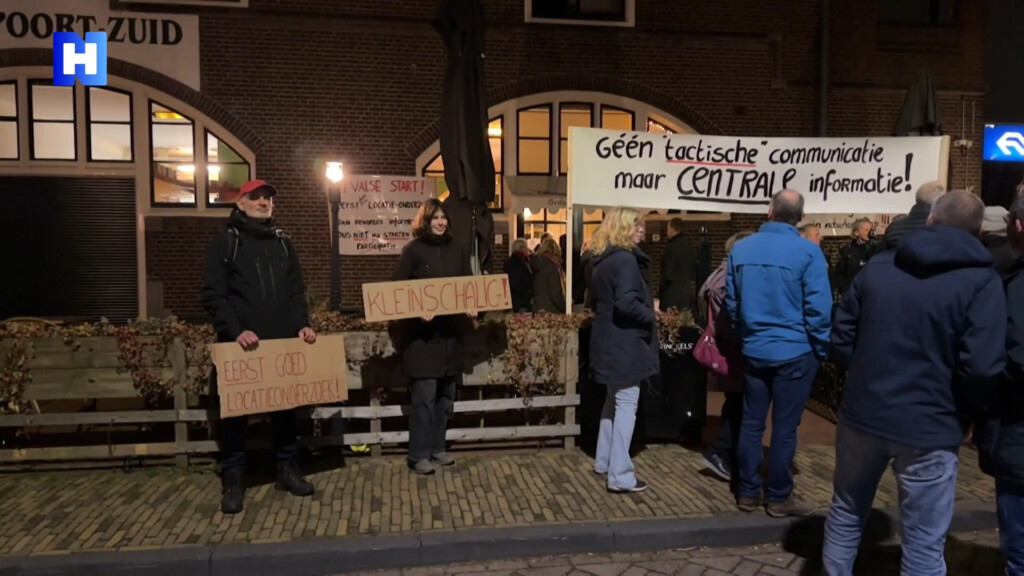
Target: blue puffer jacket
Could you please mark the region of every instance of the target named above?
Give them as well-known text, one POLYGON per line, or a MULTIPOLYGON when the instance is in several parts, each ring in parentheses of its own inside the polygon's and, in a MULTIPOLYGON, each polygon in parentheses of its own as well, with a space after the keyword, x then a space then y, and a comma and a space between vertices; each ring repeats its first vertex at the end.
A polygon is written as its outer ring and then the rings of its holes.
POLYGON ((604 385, 635 385, 659 372, 659 349, 656 318, 653 303, 653 296, 643 271, 650 266, 650 258, 637 248, 631 251, 616 247, 608 247, 604 252, 594 257, 594 270, 589 288, 594 298, 595 314, 591 336, 589 361, 593 380, 604 385))
POLYGON ((998 385, 997 397, 987 411, 986 418, 976 425, 973 438, 979 449, 979 463, 982 470, 1000 480, 1015 483, 1024 488, 1024 272, 1024 257, 1020 257, 1006 269, 1004 278, 1007 301, 1006 367, 998 385))
POLYGON ((791 360, 813 351, 816 357, 823 359, 828 353, 832 300, 828 269, 822 250, 813 243, 801 237, 795 226, 777 222, 767 222, 760 227, 759 231, 735 244, 729 254, 726 284, 726 307, 743 345, 743 356, 767 362, 782 362, 791 360))

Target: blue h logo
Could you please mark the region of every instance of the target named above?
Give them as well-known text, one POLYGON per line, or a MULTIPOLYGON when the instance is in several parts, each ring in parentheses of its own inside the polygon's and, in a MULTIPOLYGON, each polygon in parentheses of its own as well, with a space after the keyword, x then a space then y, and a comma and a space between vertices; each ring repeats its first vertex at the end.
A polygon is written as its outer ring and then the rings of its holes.
POLYGON ((105 86, 107 82, 107 36, 105 32, 86 32, 84 42, 76 32, 54 32, 53 37, 53 84, 61 86, 74 86, 76 76, 84 86, 105 86))

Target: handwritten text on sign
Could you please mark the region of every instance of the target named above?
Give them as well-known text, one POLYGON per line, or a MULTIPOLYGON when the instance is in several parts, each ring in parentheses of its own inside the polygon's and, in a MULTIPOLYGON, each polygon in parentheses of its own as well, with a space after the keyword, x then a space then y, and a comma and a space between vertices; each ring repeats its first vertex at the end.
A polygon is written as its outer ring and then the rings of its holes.
POLYGON ((357 176, 344 180, 339 209, 339 249, 341 255, 398 255, 406 244, 412 240, 412 222, 422 202, 436 195, 436 180, 429 178, 390 176, 357 176))
POLYGON ((235 342, 208 344, 216 371, 222 417, 274 412, 301 406, 340 402, 348 399, 347 382, 347 370, 343 335, 318 335, 315 344, 309 344, 298 338, 288 339, 261 340, 257 349, 246 352, 235 342))
POLYGON ((511 309, 511 297, 507 274, 469 276, 363 284, 364 315, 367 322, 373 322, 473 312, 511 309))
POLYGON ((890 214, 832 214, 828 215, 812 214, 807 214, 800 224, 815 224, 820 228, 823 235, 832 236, 849 237, 852 233, 853 223, 862 218, 866 218, 872 222, 874 234, 884 235, 894 215, 890 214))
POLYGON ((924 183, 942 179, 941 154, 949 139, 944 137, 842 138, 765 138, 660 134, 571 127, 569 131, 570 145, 571 197, 574 204, 750 213, 765 213, 772 194, 788 187, 805 194, 805 213, 905 213, 913 206, 916 189, 924 183))

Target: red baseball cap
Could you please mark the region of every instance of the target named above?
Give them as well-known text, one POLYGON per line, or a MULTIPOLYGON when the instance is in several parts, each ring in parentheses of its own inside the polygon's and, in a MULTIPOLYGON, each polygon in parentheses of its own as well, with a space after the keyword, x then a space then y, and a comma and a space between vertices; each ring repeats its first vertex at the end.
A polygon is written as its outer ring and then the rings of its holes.
POLYGON ((266 189, 272 197, 277 196, 277 189, 263 180, 251 180, 242 185, 239 191, 237 198, 241 198, 259 189, 266 189))

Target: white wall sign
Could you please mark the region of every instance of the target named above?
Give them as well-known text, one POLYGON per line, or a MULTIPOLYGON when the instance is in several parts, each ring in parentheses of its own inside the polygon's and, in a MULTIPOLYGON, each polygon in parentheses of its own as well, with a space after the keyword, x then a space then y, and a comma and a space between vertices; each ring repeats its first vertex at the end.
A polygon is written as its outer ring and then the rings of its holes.
POLYGON ((108 0, 5 0, 0 16, 0 49, 23 48, 39 48, 52 49, 52 36, 55 31, 75 32, 84 37, 85 32, 107 32, 108 58, 123 60, 161 73, 184 83, 195 89, 200 90, 199 21, 198 15, 110 11, 108 0))
POLYGON ((573 204, 765 214, 772 194, 788 187, 803 193, 807 214, 905 213, 914 205, 916 188, 929 181, 945 181, 949 137, 811 138, 774 138, 661 134, 574 127, 569 128, 570 166, 570 197, 573 204))
POLYGON ((851 237, 853 223, 862 218, 868 218, 873 224, 873 229, 876 235, 884 235, 895 214, 872 214, 858 213, 856 214, 806 214, 800 225, 809 224, 816 224, 821 230, 823 237, 851 237))
POLYGON ((430 178, 395 176, 356 176, 344 179, 339 212, 339 250, 341 255, 398 255, 406 244, 412 240, 412 221, 423 201, 437 195, 437 180, 430 178))

